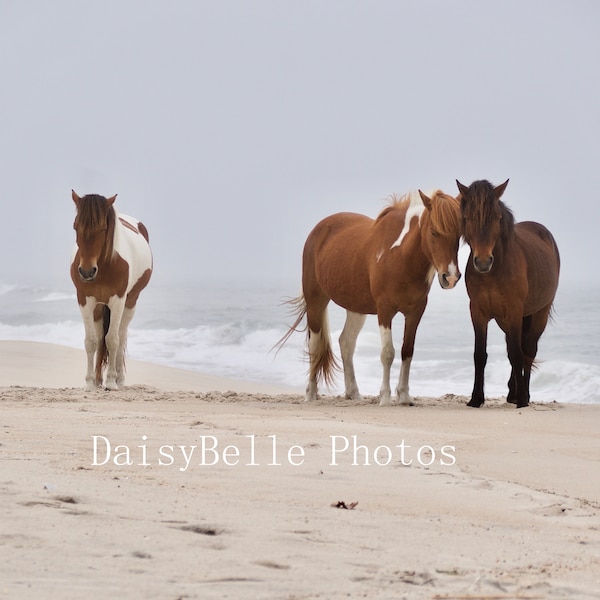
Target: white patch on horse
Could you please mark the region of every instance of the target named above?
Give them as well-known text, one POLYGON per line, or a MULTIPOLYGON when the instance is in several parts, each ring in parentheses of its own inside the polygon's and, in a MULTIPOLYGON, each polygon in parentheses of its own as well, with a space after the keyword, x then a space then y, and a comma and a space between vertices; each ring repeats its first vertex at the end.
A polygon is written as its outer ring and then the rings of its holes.
POLYGON ((425 209, 425 207, 419 195, 415 193, 411 193, 410 198, 410 203, 407 209, 403 228, 397 239, 390 248, 390 250, 401 245, 404 238, 410 230, 412 221, 415 217, 419 220, 425 209))
POLYGON ((379 262, 383 255, 385 251, 383 249, 379 251, 376 256, 376 262, 379 262))
POLYGON ((427 274, 426 280, 428 284, 429 287, 431 287, 434 277, 436 273, 436 270, 434 266, 431 266, 427 274))
POLYGON ((128 263, 130 270, 128 287, 126 291, 127 294, 141 277, 147 269, 151 269, 153 265, 152 254, 149 246, 145 239, 137 233, 139 224, 139 220, 124 214, 118 214, 115 209, 117 220, 115 228, 114 247, 115 251, 128 263), (123 224, 121 220, 127 221, 131 227, 123 224))

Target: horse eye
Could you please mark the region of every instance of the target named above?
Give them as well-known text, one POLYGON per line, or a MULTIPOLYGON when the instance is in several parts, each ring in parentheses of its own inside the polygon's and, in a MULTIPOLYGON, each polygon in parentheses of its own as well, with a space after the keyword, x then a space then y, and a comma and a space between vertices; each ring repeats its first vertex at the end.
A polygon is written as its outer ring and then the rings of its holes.
POLYGON ((438 236, 439 238, 439 233, 437 231, 433 230, 431 232, 432 236, 437 238, 438 236))

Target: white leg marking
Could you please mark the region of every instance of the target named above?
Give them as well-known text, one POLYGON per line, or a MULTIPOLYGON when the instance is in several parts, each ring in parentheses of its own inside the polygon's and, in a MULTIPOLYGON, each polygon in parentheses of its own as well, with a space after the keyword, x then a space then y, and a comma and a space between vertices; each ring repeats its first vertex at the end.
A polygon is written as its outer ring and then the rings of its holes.
POLYGON ((392 404, 391 399, 390 376, 391 366, 393 362, 395 354, 392 337, 392 333, 391 329, 380 325, 380 332, 382 345, 381 354, 381 361, 383 368, 383 375, 380 393, 380 406, 388 406, 392 404))
POLYGON ((314 357, 319 345, 321 333, 317 333, 309 330, 308 350, 310 362, 309 379, 307 384, 305 402, 315 401, 317 398, 317 377, 312 375, 312 368, 314 360, 314 357))
POLYGON ((95 387, 95 368, 94 359, 98 346, 99 341, 98 332, 94 320, 94 311, 96 304, 95 298, 87 297, 85 306, 80 306, 80 310, 84 326, 85 334, 85 339, 84 344, 87 356, 86 385, 86 391, 92 391, 95 387))
POLYGON ((128 327, 135 313, 135 307, 131 308, 124 308, 119 329, 119 342, 116 360, 116 370, 117 374, 116 381, 118 386, 124 385, 125 377, 124 367, 125 359, 125 353, 128 331, 128 327))
POLYGON ((339 339, 341 354, 342 358, 345 384, 345 397, 357 401, 362 400, 357 384, 353 361, 357 338, 366 320, 366 315, 355 313, 347 310, 346 321, 344 327, 339 339))
POLYGON ((409 394, 409 376, 412 357, 409 357, 402 361, 398 387, 397 388, 397 395, 399 404, 412 406, 415 404, 409 394))
POLYGON ((122 317, 125 305, 125 298, 121 298, 114 296, 109 299, 108 305, 111 311, 110 325, 106 337, 106 342, 108 353, 108 366, 106 378, 105 387, 110 390, 118 390, 117 377, 117 361, 119 354, 119 350, 121 350, 121 360, 122 358, 122 347, 120 347, 120 340, 119 336, 122 317))

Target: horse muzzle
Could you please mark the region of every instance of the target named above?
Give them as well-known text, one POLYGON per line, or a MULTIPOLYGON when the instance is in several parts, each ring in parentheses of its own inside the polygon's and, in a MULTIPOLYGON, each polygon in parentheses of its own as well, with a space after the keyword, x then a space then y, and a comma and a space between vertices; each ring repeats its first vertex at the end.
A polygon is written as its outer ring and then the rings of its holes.
POLYGON ((438 273, 438 279, 440 286, 444 289, 453 289, 461 277, 461 273, 457 271, 453 273, 452 272, 438 273))
POLYGON ((95 266, 88 269, 84 269, 81 265, 78 269, 79 275, 82 281, 86 282, 90 282, 95 280, 97 276, 98 270, 95 266))
POLYGON ((438 279, 440 286, 444 289, 453 289, 462 276, 456 264, 452 261, 448 266, 446 271, 438 271, 438 279))
POLYGON ((492 267, 494 260, 493 255, 489 255, 487 258, 483 259, 477 256, 473 256, 473 264, 476 270, 480 273, 486 273, 490 271, 492 267))

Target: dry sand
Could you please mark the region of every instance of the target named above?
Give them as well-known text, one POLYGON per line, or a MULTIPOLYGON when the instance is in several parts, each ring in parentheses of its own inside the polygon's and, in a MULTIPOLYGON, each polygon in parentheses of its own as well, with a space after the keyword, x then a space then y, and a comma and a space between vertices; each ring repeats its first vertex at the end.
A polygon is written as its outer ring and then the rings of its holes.
POLYGON ((128 371, 128 387, 120 392, 83 392, 84 352, 43 344, 0 342, 0 598, 90 599, 267 598, 294 600, 313 598, 421 599, 600 598, 600 406, 549 404, 518 410, 494 399, 478 410, 466 408, 462 397, 417 398, 417 406, 380 408, 372 397, 359 404, 333 396, 306 405, 298 392, 132 362, 128 371), (340 449, 347 440, 350 450, 332 455, 332 442, 340 449), (358 445, 355 465, 352 447, 358 445))

